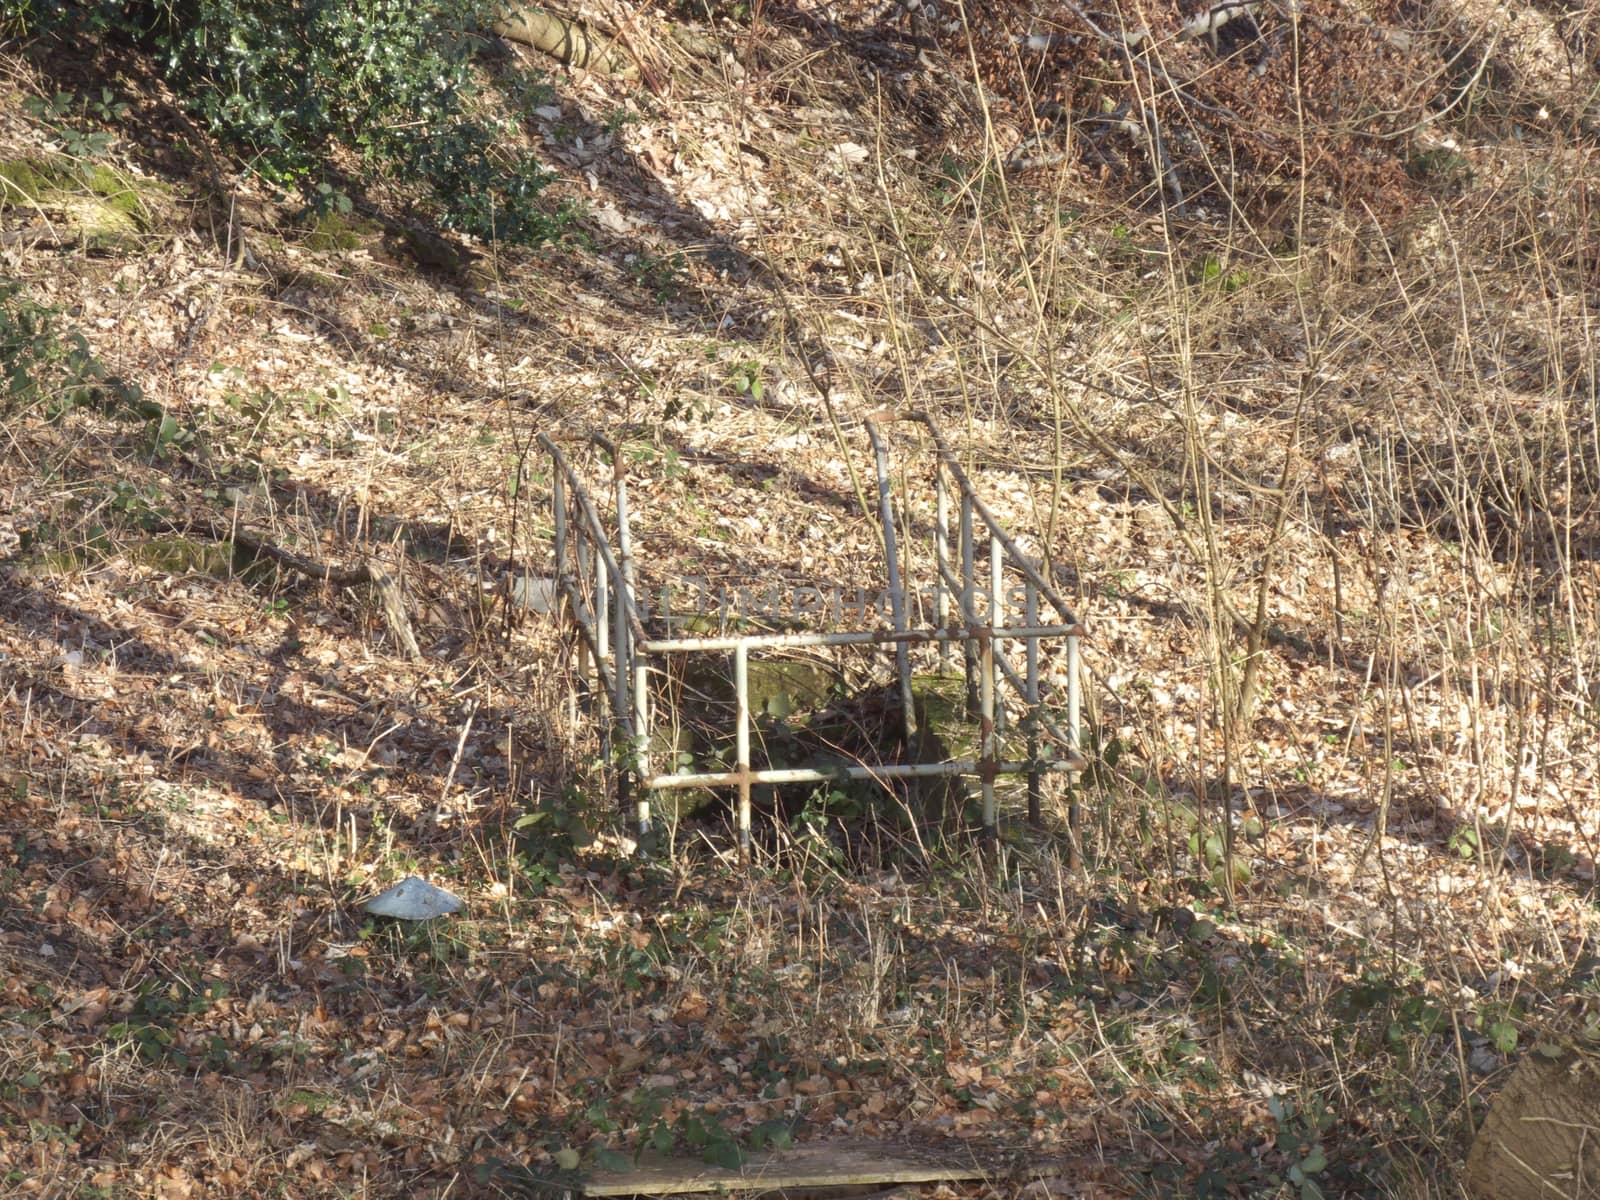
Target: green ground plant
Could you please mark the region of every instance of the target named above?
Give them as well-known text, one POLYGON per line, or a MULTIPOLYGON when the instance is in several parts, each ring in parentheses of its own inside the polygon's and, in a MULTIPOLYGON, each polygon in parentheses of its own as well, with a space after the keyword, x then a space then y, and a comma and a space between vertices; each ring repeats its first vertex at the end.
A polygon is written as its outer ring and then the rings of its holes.
MULTIPOLYGON (((539 244, 558 236, 564 220, 538 202, 551 177, 529 152, 517 147, 514 126, 483 101, 485 90, 474 60, 490 8, 477 0, 435 0, 421 5, 386 2, 362 6, 305 3, 294 0, 183 0, 125 5, 107 2, 73 4, 43 0, 23 6, 13 19, 23 33, 41 38, 118 38, 153 51, 183 102, 263 180, 302 195, 319 214, 350 212, 350 190, 381 182, 398 185, 424 197, 444 227, 513 243, 539 244), (349 153, 358 157, 362 177, 351 181, 334 163, 349 153)), ((103 120, 119 120, 114 97, 102 100, 103 120)), ((52 101, 51 116, 60 118, 76 107, 67 101, 58 113, 52 101)))
MULTIPOLYGON (((1066 1147, 1116 1195, 1442 1198, 1502 1068, 1593 1007, 1594 480, 1590 161, 1500 158, 1479 126, 1454 159, 1390 164, 1429 203, 1388 210, 1378 189, 1320 190, 1314 132, 1300 157, 1315 186, 1271 210, 1223 208, 1242 176, 1203 180, 1186 130, 1165 124, 1198 213, 1167 222, 1155 191, 1104 201, 1072 160, 1047 187, 972 138, 957 161, 842 71, 842 52, 786 67, 811 129, 743 123, 779 205, 753 215, 753 241, 781 288, 682 274, 700 251, 670 235, 604 277, 605 297, 570 257, 512 263, 516 301, 469 311, 448 287, 348 254, 339 294, 238 265, 171 223, 185 258, 23 257, 30 284, 4 299, 6 495, 19 497, 21 544, 79 546, 43 584, 27 562, 6 566, 0 791, 21 814, 0 844, 15 972, 0 972, 0 1004, 26 1036, 0 1040, 0 1138, 90 1194, 142 1194, 174 1164, 234 1195, 408 1195, 632 1159, 643 1149, 732 1162, 793 1123, 795 1141, 906 1135, 1066 1147), (720 818, 641 848, 613 785, 636 762, 601 743, 602 706, 557 622, 528 620, 492 643, 471 630, 507 562, 543 577, 551 484, 512 453, 535 428, 613 436, 632 484, 642 544, 684 570, 734 558, 741 514, 771 516, 769 566, 848 573, 877 550, 850 502, 850 448, 827 439, 832 406, 853 421, 856 404, 928 406, 1090 621, 1083 855, 1069 859, 1061 791, 1034 829, 1002 792, 1003 837, 985 854, 961 828, 923 855, 854 856, 840 832, 926 833, 873 814, 883 797, 840 784, 759 808, 753 863, 739 864, 720 818), (439 523, 438 555, 403 551, 423 662, 391 656, 348 590, 313 580, 275 591, 158 530, 246 499, 282 545, 354 562, 439 523), (149 403, 106 407, 111 386, 85 338, 117 365, 152 362, 133 275, 157 266, 222 297, 177 381, 152 368, 149 403), (449 882, 472 913, 424 930, 364 922, 358 897, 411 872, 449 882), (270 1121, 257 1104, 262 1072, 283 1073, 270 1121), (826 153, 842 135, 872 149, 853 167, 826 153)), ((210 95, 246 156, 285 142, 317 154, 259 161, 333 215, 300 247, 245 222, 267 253, 343 253, 368 234, 338 210, 360 181, 402 177, 314 112, 246 104, 285 89, 298 35, 245 24, 187 96, 210 95)), ((803 724, 776 696, 753 707, 759 748, 863 758, 894 734, 803 724)), ((47 77, 29 130, 108 132, 118 99, 47 77)), ((176 36, 175 9, 75 5, 83 29, 151 45, 176 36)), ((1149 149, 1107 140, 1104 176, 1150 174, 1149 149)), ((786 31, 762 25, 750 76, 781 59, 786 31)), ((380 2, 374 29, 423 19, 380 2)), ((927 542, 927 511, 908 515, 905 545, 927 542)), ((181 19, 253 7, 196 0, 181 19)), ((655 116, 598 153, 621 158, 655 116)), ((666 739, 653 766, 691 754, 666 739)))
POLYGON ((65 327, 59 310, 32 299, 19 282, 0 279, 0 411, 10 418, 35 409, 47 419, 56 420, 75 407, 108 401, 131 404, 139 399, 139 388, 112 376, 80 332, 65 327))

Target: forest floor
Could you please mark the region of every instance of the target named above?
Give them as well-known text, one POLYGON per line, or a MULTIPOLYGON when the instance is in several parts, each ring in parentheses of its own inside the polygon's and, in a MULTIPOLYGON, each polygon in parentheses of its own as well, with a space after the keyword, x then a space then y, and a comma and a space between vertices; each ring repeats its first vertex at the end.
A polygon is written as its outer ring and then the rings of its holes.
MULTIPOLYGON (((880 60, 798 18, 735 38, 736 61, 689 58, 638 81, 554 68, 527 126, 580 215, 562 243, 534 252, 480 246, 470 271, 431 271, 372 222, 316 218, 195 153, 194 135, 147 86, 101 159, 139 199, 135 235, 91 248, 48 230, 6 242, 0 350, 71 385, 8 410, 0 446, 0 1190, 28 1197, 508 1195, 655 1148, 728 1162, 761 1146, 855 1138, 1047 1153, 1061 1166, 1032 1196, 1446 1196, 1504 1069, 1540 1037, 1592 1032, 1600 657, 1591 147, 1512 116, 1462 118, 1450 144, 1465 173, 1401 197, 1312 195, 1234 217, 1195 199, 1181 220, 1103 160, 1008 174, 1004 114, 979 138, 960 73, 880 60), (650 853, 632 852, 568 627, 513 603, 517 580, 553 570, 549 437, 563 445, 609 519, 611 466, 586 439, 599 432, 619 446, 644 585, 881 587, 866 415, 883 413, 920 554, 930 509, 928 443, 894 413, 930 411, 994 510, 1086 621, 1085 865, 1073 867, 1060 785, 1036 830, 1006 801, 998 850, 955 827, 938 846, 865 845, 855 794, 759 813, 754 863, 740 866, 724 819, 685 819, 650 853), (461 914, 416 926, 368 917, 360 901, 414 873, 461 896, 461 914), (378 563, 400 580, 416 655, 366 583, 337 587, 258 550, 263 543, 339 569, 378 563)), ((72 88, 78 64, 0 59, 0 161, 60 154, 62 131, 25 100, 72 88)), ((1000 1180, 919 1194, 1012 1195, 1000 1180)), ((634 41, 671 49, 646 9, 634 41)))

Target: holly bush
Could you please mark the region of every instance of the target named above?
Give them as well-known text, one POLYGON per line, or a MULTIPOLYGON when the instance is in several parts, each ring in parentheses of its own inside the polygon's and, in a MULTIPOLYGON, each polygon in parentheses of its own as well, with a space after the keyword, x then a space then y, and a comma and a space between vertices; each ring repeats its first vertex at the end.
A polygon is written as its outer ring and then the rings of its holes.
POLYGON ((441 225, 481 237, 535 245, 556 236, 562 221, 538 201, 551 177, 527 151, 516 147, 512 129, 484 93, 474 55, 483 46, 493 7, 487 0, 135 0, 22 0, 0 4, 0 30, 35 38, 97 37, 130 40, 154 55, 178 96, 248 167, 276 186, 300 189, 318 208, 348 207, 343 174, 333 164, 360 161, 363 185, 381 181, 404 187, 431 209, 441 225))

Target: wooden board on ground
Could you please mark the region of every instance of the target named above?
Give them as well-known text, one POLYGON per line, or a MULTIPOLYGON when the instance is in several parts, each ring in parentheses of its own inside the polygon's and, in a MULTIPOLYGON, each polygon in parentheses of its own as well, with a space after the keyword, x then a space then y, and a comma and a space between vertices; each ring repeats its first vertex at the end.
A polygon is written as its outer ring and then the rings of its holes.
POLYGON ((934 1146, 861 1141, 811 1144, 750 1155, 740 1169, 721 1168, 697 1160, 645 1154, 632 1169, 616 1172, 596 1170, 587 1175, 579 1188, 584 1196, 665 1196, 697 1193, 834 1188, 838 1187, 985 1180, 1029 1180, 1057 1174, 1061 1163, 1023 1152, 964 1145, 934 1146))

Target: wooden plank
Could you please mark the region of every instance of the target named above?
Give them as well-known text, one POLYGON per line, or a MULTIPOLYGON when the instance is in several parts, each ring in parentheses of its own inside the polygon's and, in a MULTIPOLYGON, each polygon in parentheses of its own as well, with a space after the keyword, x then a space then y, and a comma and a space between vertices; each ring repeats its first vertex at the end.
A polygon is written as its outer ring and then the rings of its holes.
POLYGON ((1027 1157, 1027 1153, 961 1145, 917 1145, 883 1142, 836 1142, 801 1145, 786 1150, 752 1153, 740 1169, 717 1167, 698 1160, 644 1154, 634 1168, 615 1172, 596 1170, 587 1175, 578 1189, 587 1197, 664 1196, 733 1191, 768 1191, 869 1185, 967 1181, 1000 1178, 1017 1180, 1039 1178, 1054 1173, 1061 1164, 1027 1157))

